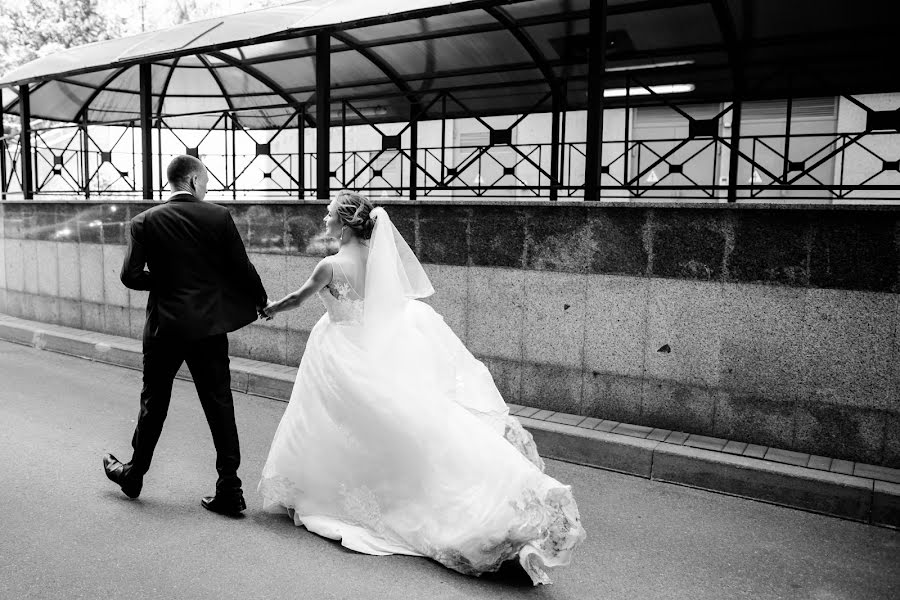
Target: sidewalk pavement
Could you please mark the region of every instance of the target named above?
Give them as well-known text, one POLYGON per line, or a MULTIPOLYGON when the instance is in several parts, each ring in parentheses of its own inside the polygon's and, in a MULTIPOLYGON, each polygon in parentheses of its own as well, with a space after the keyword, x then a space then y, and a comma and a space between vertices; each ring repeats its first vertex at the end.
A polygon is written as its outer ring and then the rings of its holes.
MULTIPOLYGON (((510 410, 533 435, 542 456, 661 481, 772 503, 885 527, 900 528, 900 470, 710 437, 574 415, 510 404, 510 410)), ((0 314, 0 339, 50 351, 140 370, 142 362, 141 342, 137 340, 20 319, 0 314)), ((232 387, 235 391, 285 401, 289 398, 297 368, 231 357, 232 387)), ((183 366, 178 378, 191 379, 187 368, 183 366)))

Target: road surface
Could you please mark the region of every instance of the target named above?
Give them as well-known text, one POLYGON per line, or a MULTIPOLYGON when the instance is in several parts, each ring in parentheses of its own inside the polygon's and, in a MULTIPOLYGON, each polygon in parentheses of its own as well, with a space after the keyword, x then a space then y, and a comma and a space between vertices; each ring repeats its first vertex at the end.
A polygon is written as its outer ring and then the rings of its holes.
POLYGON ((167 422, 140 499, 131 502, 103 474, 100 457, 106 450, 128 460, 141 380, 139 372, 0 342, 0 597, 4 600, 203 599, 512 599, 853 599, 900 599, 900 532, 551 460, 547 471, 573 486, 588 536, 570 567, 555 572, 555 585, 535 588, 517 568, 482 578, 464 577, 424 558, 363 556, 294 526, 286 515, 264 513, 254 486, 285 403, 237 393, 235 399, 244 462, 240 470, 249 507, 242 519, 229 519, 202 510, 199 497, 213 492, 215 476, 213 444, 191 382, 177 381, 167 422))

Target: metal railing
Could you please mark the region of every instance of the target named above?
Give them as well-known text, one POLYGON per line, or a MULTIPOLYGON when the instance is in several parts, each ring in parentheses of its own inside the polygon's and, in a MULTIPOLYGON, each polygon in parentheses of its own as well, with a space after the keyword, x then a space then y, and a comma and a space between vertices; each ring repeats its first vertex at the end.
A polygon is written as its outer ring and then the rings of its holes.
MULTIPOLYGON (((738 201, 900 201, 900 134, 889 130, 845 133, 743 136, 739 137, 736 182, 730 181, 729 164, 732 141, 716 135, 676 139, 606 140, 602 143, 600 200, 671 200, 722 201, 730 188, 736 190, 738 201)), ((397 142, 396 147, 340 150, 330 152, 330 189, 354 188, 379 197, 409 198, 411 173, 416 172, 416 195, 418 199, 507 198, 544 200, 553 194, 568 200, 584 199, 585 142, 566 142, 558 145, 557 177, 553 179, 552 144, 502 142, 470 145, 419 145, 414 149, 397 142)), ((268 196, 301 199, 316 196, 316 152, 299 152, 301 129, 294 127, 292 137, 285 136, 286 127, 276 132, 248 132, 232 125, 207 131, 199 141, 167 126, 162 118, 157 125, 155 179, 159 198, 166 193, 162 167, 174 154, 187 153, 202 157, 210 172, 210 197, 223 199, 268 196)), ((138 128, 134 124, 108 129, 104 140, 87 126, 64 126, 31 131, 32 165, 35 197, 138 198, 142 187, 138 128)), ((16 134, 0 140, 2 198, 21 197, 21 151, 16 134)))

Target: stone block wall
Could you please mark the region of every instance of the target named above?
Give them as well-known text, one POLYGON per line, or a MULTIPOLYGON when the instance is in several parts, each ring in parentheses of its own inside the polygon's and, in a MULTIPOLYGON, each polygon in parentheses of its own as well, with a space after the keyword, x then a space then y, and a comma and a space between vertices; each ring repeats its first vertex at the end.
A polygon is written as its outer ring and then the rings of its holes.
MULTIPOLYGON (((892 207, 673 205, 574 203, 405 203, 387 203, 386 209, 426 267, 437 292, 429 301, 473 352, 486 363, 508 402, 898 467, 900 459, 900 211, 892 207)), ((151 204, 34 203, 0 202, 0 313, 139 338, 147 294, 126 290, 119 281, 127 220, 151 204)), ((229 203, 250 255, 273 299, 299 288, 325 250, 319 237, 325 205, 313 203, 229 203)), ((230 336, 232 354, 290 365, 298 364, 311 328, 325 310, 315 302, 268 322, 259 322, 230 336)))

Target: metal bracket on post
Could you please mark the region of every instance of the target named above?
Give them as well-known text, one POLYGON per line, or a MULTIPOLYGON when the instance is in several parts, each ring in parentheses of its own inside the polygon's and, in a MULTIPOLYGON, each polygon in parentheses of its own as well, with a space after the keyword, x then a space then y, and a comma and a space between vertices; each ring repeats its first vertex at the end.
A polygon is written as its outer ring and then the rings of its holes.
POLYGON ((150 63, 141 63, 139 67, 140 99, 141 152, 142 182, 143 200, 153 200, 152 167, 152 106, 151 69, 150 63))
POLYGON ((316 116, 317 138, 317 163, 316 167, 317 179, 317 199, 322 200, 328 200, 330 196, 330 56, 330 37, 328 33, 317 33, 316 38, 316 116))
POLYGON ((599 200, 602 153, 602 140, 604 97, 603 85, 605 77, 606 59, 605 55, 607 16, 607 0, 597 0, 591 3, 590 12, 590 37, 588 75, 588 96, 586 146, 585 187, 584 200, 599 200))
POLYGON ((24 84, 19 87, 19 106, 21 130, 19 138, 20 152, 20 161, 22 172, 22 190, 24 199, 29 200, 33 199, 33 187, 32 164, 30 114, 30 92, 28 84, 24 84))

